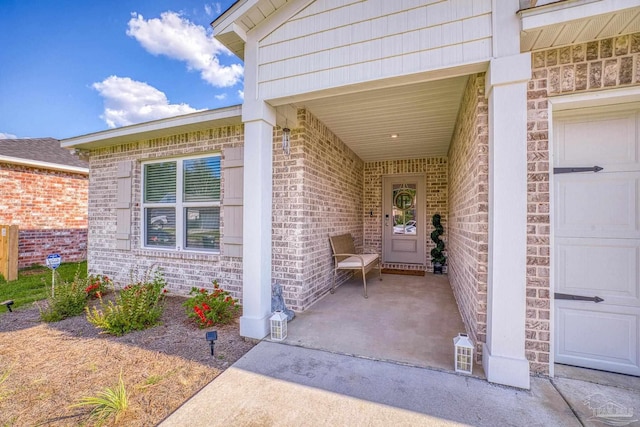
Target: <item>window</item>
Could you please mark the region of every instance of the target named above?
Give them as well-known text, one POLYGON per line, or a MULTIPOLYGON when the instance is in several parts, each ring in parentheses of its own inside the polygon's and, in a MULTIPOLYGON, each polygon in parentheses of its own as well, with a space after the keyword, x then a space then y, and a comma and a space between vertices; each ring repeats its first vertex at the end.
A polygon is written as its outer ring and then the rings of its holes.
POLYGON ((143 163, 143 195, 142 199, 144 243, 145 247, 180 250, 182 249, 200 251, 220 251, 220 189, 221 179, 220 156, 214 155, 143 163))

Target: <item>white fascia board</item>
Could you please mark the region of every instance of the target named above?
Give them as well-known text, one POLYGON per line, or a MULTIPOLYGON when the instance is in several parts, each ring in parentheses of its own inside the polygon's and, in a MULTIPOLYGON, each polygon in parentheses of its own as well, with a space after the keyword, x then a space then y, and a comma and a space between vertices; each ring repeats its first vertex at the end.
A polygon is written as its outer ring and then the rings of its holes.
POLYGON ((242 105, 235 106, 212 110, 207 110, 185 115, 167 118, 84 135, 61 140, 61 147, 69 149, 75 148, 84 149, 90 149, 116 145, 133 141, 154 138, 179 133, 194 131, 219 126, 233 124, 241 124, 242 105))
POLYGON ((564 2, 553 3, 528 9, 522 10, 519 13, 522 19, 522 30, 525 31, 592 17, 609 13, 611 13, 638 6, 638 0, 569 0, 564 2))
POLYGON ((59 164, 26 159, 13 157, 9 156, 0 156, 0 163, 6 163, 45 169, 69 172, 88 175, 90 169, 85 168, 59 164))
POLYGON ((243 15, 259 2, 256 0, 245 0, 243 1, 239 1, 212 22, 211 25, 214 31, 214 36, 218 35, 219 33, 224 32, 230 27, 243 15))

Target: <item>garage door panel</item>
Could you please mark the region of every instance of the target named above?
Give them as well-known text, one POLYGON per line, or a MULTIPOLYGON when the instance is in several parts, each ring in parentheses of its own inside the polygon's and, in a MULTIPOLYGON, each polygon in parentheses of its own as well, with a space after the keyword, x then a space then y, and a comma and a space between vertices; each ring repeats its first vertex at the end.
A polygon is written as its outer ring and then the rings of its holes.
POLYGON ((637 135, 637 124, 639 115, 637 111, 626 112, 604 113, 595 110, 595 112, 578 117, 566 119, 558 123, 555 130, 558 142, 555 146, 555 166, 605 166, 609 169, 621 170, 637 170, 640 162, 640 140, 637 135))
POLYGON ((564 239, 556 239, 555 249, 557 264, 555 269, 556 279, 556 292, 586 296, 598 296, 604 299, 609 304, 633 306, 640 307, 640 240, 626 239, 564 239))
POLYGON ((553 177, 553 279, 555 296, 554 303, 554 354, 556 362, 640 376, 640 103, 560 112, 554 123, 554 167, 574 168, 598 166, 604 168, 598 173, 557 171, 553 177), (571 298, 580 297, 597 297, 602 299, 599 303, 571 298))
POLYGON ((640 320, 638 315, 631 310, 617 310, 613 312, 605 308, 594 306, 594 303, 581 303, 556 301, 556 312, 556 362, 578 365, 587 365, 593 368, 614 371, 634 375, 640 375, 640 366, 638 334, 640 329, 640 320))
POLYGON ((556 176, 555 181, 556 230, 557 236, 640 238, 639 210, 640 202, 640 173, 627 172, 623 173, 607 174, 599 173, 589 173, 569 174, 565 176, 556 176))

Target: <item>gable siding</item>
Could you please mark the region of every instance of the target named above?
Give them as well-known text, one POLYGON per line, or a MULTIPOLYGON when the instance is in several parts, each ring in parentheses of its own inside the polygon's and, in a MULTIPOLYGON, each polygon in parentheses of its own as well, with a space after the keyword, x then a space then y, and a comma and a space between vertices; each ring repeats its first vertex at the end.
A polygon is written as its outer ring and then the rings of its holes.
POLYGON ((319 0, 314 2, 283 25, 259 41, 258 66, 259 98, 268 99, 402 75, 485 61, 491 57, 491 0, 439 0, 405 1, 371 0, 367 1, 340 0, 319 0))

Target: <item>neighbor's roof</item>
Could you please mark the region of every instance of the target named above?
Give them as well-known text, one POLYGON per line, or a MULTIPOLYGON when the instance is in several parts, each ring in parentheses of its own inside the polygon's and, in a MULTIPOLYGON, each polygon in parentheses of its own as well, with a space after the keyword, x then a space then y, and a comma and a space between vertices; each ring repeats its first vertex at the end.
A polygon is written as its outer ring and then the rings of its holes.
POLYGON ((0 139, 0 162, 24 165, 48 169, 61 170, 80 173, 88 173, 88 162, 80 159, 75 155, 71 153, 68 149, 62 148, 59 140, 52 138, 28 138, 23 139, 0 139))

